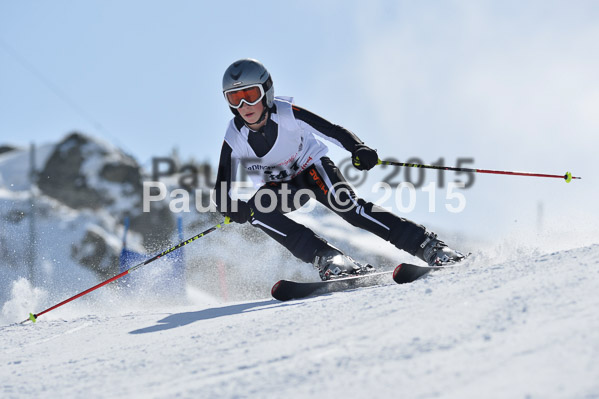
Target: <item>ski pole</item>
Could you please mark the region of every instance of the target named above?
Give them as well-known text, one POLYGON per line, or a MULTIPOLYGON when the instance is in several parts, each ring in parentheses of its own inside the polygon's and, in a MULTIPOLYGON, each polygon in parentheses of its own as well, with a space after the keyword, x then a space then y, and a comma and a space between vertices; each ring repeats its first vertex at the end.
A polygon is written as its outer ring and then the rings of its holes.
POLYGON ((214 231, 222 227, 222 226, 230 223, 230 218, 226 217, 224 221, 186 240, 179 243, 171 248, 167 249, 151 258, 136 265, 131 267, 123 272, 108 279, 84 291, 61 302, 37 314, 30 313, 29 317, 18 324, 23 324, 29 321, 35 323, 38 317, 68 303, 93 291, 99 288, 123 277, 131 272, 144 266, 162 257, 167 254, 180 248, 214 231))
POLYGON ((496 174, 511 175, 535 177, 558 178, 564 179, 568 184, 573 179, 581 179, 581 177, 574 177, 569 171, 562 175, 540 174, 524 172, 503 171, 479 169, 451 167, 445 166, 429 165, 405 163, 390 161, 384 161, 379 159, 377 164, 380 165, 405 166, 406 167, 423 168, 454 171, 465 172, 481 173, 496 174))

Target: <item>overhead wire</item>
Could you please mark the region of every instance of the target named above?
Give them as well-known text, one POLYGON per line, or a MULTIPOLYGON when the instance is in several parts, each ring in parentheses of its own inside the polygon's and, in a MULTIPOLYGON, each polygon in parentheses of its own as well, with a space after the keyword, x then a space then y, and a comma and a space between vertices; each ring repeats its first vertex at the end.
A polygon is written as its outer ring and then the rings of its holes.
POLYGON ((95 118, 88 112, 77 102, 72 99, 69 95, 50 79, 38 68, 31 62, 29 61, 4 39, 0 36, 0 47, 23 68, 36 77, 43 85, 80 117, 90 124, 94 128, 102 134, 123 148, 125 147, 116 136, 112 134, 95 118))

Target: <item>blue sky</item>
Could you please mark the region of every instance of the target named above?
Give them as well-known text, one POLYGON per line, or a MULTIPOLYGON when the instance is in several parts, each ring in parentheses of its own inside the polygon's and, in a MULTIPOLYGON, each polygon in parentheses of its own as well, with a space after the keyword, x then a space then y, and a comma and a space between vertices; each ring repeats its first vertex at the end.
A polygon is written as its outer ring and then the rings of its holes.
MULTIPOLYGON (((147 166, 151 157, 167 155, 175 146, 184 159, 191 157, 216 163, 226 125, 231 115, 222 98, 220 83, 224 69, 237 58, 252 57, 261 60, 271 72, 277 94, 294 96, 297 103, 353 131, 384 157, 418 157, 429 164, 443 157, 450 166, 460 157, 475 158, 475 167, 560 174, 570 170, 586 179, 566 186, 563 182, 477 175, 474 188, 467 190, 468 208, 463 214, 427 213, 424 193, 418 193, 419 204, 413 218, 423 222, 501 227, 508 230, 521 220, 532 226, 539 201, 544 203, 545 215, 558 228, 575 220, 574 225, 596 225, 599 218, 592 201, 599 194, 593 173, 597 172, 594 159, 599 142, 599 4, 593 1, 419 2, 389 1, 219 2, 95 1, 0 2, 0 143, 23 145, 55 141, 74 129, 115 142, 147 166)), ((377 198, 368 188, 386 174, 377 170, 360 191, 364 197, 377 198)), ((333 149, 332 159, 341 160, 347 154, 333 149)))
POLYGON ((216 161, 225 127, 230 115, 221 93, 221 78, 225 68, 236 59, 250 57, 261 59, 271 71, 280 94, 305 95, 304 102, 318 103, 318 98, 326 96, 319 83, 344 79, 332 70, 346 70, 335 62, 354 63, 351 53, 356 32, 352 24, 345 24, 351 16, 339 11, 337 7, 277 2, 261 3, 179 2, 121 1, 3 3, 0 14, 0 36, 6 45, 0 53, 2 69, 0 105, 7 111, 0 124, 3 140, 25 145, 30 140, 52 140, 74 129, 103 136, 122 145, 142 162, 152 156, 164 154, 177 145, 182 154, 216 161), (7 49, 6 44, 26 60, 26 66, 7 49), (48 82, 60 90, 48 89, 48 82), (29 66, 44 75, 42 79, 29 66))

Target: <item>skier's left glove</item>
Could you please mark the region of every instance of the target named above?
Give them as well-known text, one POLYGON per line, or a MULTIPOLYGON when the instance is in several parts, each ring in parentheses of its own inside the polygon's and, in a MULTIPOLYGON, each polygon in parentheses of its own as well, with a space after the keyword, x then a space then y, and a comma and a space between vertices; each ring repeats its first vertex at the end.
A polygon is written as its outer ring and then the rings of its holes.
POLYGON ((251 218, 252 214, 252 210, 247 202, 239 200, 235 204, 237 211, 221 212, 223 215, 228 217, 234 222, 241 224, 248 222, 251 218))
POLYGON ((352 160, 353 166, 360 170, 369 170, 378 164, 379 159, 376 150, 372 149, 364 144, 357 145, 352 153, 352 160))

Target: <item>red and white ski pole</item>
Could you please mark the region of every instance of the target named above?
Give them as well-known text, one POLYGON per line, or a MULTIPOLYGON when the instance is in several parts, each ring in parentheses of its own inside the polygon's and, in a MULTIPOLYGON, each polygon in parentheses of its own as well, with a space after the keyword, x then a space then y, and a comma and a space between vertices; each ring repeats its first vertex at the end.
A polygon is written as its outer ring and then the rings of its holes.
POLYGON ((224 221, 170 248, 165 250, 151 258, 132 267, 119 274, 112 277, 84 291, 61 302, 43 311, 36 314, 30 313, 29 317, 18 324, 23 324, 30 321, 35 323, 38 317, 68 303, 93 291, 101 287, 119 279, 132 272, 166 255, 171 252, 176 250, 220 228, 224 225, 230 223, 230 218, 226 217, 224 221))
POLYGON ((478 173, 497 174, 534 177, 557 178, 564 179, 568 184, 574 179, 581 179, 581 177, 575 177, 569 172, 567 172, 563 175, 541 174, 525 172, 502 171, 481 169, 451 167, 447 166, 429 165, 396 162, 394 161, 384 161, 379 159, 378 165, 387 165, 411 167, 453 171, 478 173))

